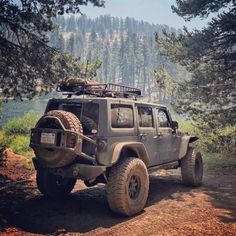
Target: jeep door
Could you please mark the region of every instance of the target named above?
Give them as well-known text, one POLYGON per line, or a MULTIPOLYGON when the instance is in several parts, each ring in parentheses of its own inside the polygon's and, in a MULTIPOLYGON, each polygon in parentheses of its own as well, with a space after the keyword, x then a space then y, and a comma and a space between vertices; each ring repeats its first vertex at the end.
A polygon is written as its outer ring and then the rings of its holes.
POLYGON ((141 105, 137 105, 138 131, 138 137, 139 141, 143 143, 148 153, 150 160, 150 166, 154 165, 160 162, 160 160, 157 152, 156 141, 157 136, 156 135, 156 131, 154 117, 153 110, 152 106, 141 105))
POLYGON ((178 160, 178 156, 180 145, 181 137, 178 136, 176 132, 171 126, 172 121, 170 116, 165 108, 155 108, 156 117, 158 126, 157 127, 157 136, 156 143, 161 162, 161 164, 166 163, 173 161, 178 160))

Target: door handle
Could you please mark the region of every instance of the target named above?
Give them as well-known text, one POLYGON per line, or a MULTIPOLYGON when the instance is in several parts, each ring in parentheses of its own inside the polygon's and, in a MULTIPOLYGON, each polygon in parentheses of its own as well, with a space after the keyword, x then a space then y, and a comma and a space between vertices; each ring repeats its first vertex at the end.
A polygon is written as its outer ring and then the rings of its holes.
POLYGON ((146 140, 147 134, 143 133, 142 133, 140 134, 139 135, 141 141, 142 139, 142 141, 146 140))

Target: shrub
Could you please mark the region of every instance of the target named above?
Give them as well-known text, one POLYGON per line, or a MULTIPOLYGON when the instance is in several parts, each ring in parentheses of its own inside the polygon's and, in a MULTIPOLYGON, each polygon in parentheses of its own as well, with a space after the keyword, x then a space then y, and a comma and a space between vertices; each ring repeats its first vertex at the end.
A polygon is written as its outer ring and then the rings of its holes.
POLYGON ((28 157, 32 156, 32 151, 29 147, 29 139, 30 129, 35 126, 36 123, 39 118, 39 116, 38 115, 33 113, 34 112, 30 112, 19 118, 16 118, 10 121, 6 124, 4 125, 2 131, 0 131, 0 146, 6 148, 11 148, 15 153, 28 157))
POLYGON ((28 156, 27 155, 30 150, 29 143, 29 138, 30 137, 21 135, 17 135, 12 138, 10 143, 9 146, 13 151, 13 152, 24 156, 28 156))
POLYGON ((6 148, 10 146, 11 141, 13 137, 14 136, 8 136, 2 131, 0 131, 0 147, 6 148))
POLYGON ((9 136, 14 135, 27 135, 30 133, 30 129, 35 126, 36 123, 39 118, 39 116, 38 115, 33 113, 34 112, 30 112, 21 117, 15 118, 10 121, 3 126, 3 132, 7 135, 9 136))
POLYGON ((191 121, 187 121, 181 120, 179 123, 180 129, 187 132, 191 134, 193 134, 199 137, 198 146, 201 151, 207 153, 216 153, 221 154, 225 156, 235 156, 236 152, 236 126, 227 126, 223 128, 219 128, 219 129, 216 128, 210 131, 206 129, 202 128, 202 129, 198 128, 198 124, 191 121))
POLYGON ((215 130, 209 133, 208 134, 205 139, 205 143, 207 151, 212 152, 225 154, 223 155, 232 155, 236 154, 236 148, 235 144, 236 138, 236 126, 226 126, 226 127, 218 129, 215 130))

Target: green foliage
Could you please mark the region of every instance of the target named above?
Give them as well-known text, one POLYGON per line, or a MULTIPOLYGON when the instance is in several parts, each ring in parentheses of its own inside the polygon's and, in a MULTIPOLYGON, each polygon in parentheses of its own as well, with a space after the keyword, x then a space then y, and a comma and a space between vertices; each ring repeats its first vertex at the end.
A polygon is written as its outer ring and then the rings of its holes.
POLYGON ((11 141, 9 145, 9 149, 10 147, 13 151, 13 152, 27 157, 29 152, 30 152, 29 141, 29 135, 27 136, 19 135, 14 136, 11 140, 11 141))
POLYGON ((59 15, 74 13, 80 12, 80 5, 86 5, 90 2, 95 6, 103 6, 105 1, 99 0, 93 0, 63 1, 59 0, 45 1, 36 0, 28 1, 15 1, 7 0, 5 1, 0 1, 0 84, 2 95, 7 98, 12 96, 16 99, 22 99, 22 95, 31 98, 37 94, 38 86, 45 87, 46 91, 51 90, 52 86, 61 78, 59 73, 63 67, 63 63, 67 65, 67 60, 65 60, 63 55, 54 48, 48 46, 48 42, 47 33, 53 31, 57 28, 52 20, 52 19, 59 15))
POLYGON ((212 130, 208 132, 209 129, 207 124, 202 123, 200 124, 196 122, 190 121, 181 120, 179 123, 180 129, 189 133, 195 135, 199 137, 198 144, 199 149, 205 154, 209 155, 209 153, 217 153, 220 155, 231 157, 235 157, 236 153, 236 145, 235 141, 236 137, 236 126, 232 126, 230 125, 223 128, 218 128, 216 127, 212 132, 212 130))
POLYGON ((232 169, 236 168, 236 160, 235 156, 231 155, 217 154, 213 153, 215 154, 204 153, 203 160, 204 158, 204 163, 210 170, 211 168, 216 169, 218 166, 222 171, 222 168, 228 168, 234 170, 232 169))
POLYGON ((34 112, 30 112, 19 118, 16 118, 10 121, 5 125, 3 127, 3 131, 6 136, 19 135, 29 135, 30 131, 31 128, 34 127, 39 117, 38 115, 33 113, 34 112))
POLYGON ((184 19, 189 20, 194 17, 199 16, 203 18, 207 16, 211 13, 216 13, 223 8, 225 8, 236 2, 233 0, 220 0, 222 1, 214 0, 206 0, 202 1, 192 0, 176 0, 176 2, 177 6, 172 6, 172 10, 178 14, 178 15, 183 17, 184 19))
POLYGON ((32 158, 33 154, 33 152, 29 146, 30 135, 17 135, 11 136, 5 135, 7 134, 2 131, 0 131, 0 147, 9 148, 10 148, 16 153, 24 156, 30 159, 32 158))
POLYGON ((236 154, 235 140, 236 138, 236 126, 228 126, 226 127, 217 129, 207 134, 205 140, 204 139, 205 148, 210 152, 221 153, 225 155, 230 155, 235 156, 236 154))
POLYGON ((236 107, 235 92, 236 86, 235 82, 236 70, 236 56, 235 52, 236 40, 235 19, 236 21, 236 3, 233 1, 209 1, 180 1, 177 1, 177 7, 172 8, 180 15, 187 18, 191 18, 198 15, 205 16, 219 8, 227 6, 227 9, 212 19, 208 26, 200 30, 195 30, 191 33, 185 28, 182 34, 169 33, 165 33, 165 37, 157 37, 157 41, 161 46, 164 53, 172 62, 181 64, 192 74, 192 78, 179 84, 176 95, 175 107, 178 112, 188 114, 192 119, 197 120, 201 119, 204 123, 208 123, 213 130, 215 126, 222 128, 229 125, 234 125, 236 121, 236 107))
POLYGON ((102 63, 102 61, 98 59, 96 59, 92 64, 88 59, 86 63, 82 63, 80 69, 80 77, 86 79, 92 79, 97 76, 97 70, 101 67, 102 63))
POLYGON ((29 146, 30 133, 30 129, 34 127, 36 123, 39 118, 40 117, 32 112, 29 112, 23 116, 12 120, 7 123, 0 132, 0 145, 1 147, 10 148, 16 153, 27 157, 32 157, 32 152, 29 146))
POLYGON ((177 86, 178 86, 178 82, 173 79, 169 74, 167 70, 165 69, 164 65, 162 65, 159 70, 160 71, 155 71, 155 75, 156 81, 158 88, 165 92, 168 95, 172 97, 175 95, 177 86))

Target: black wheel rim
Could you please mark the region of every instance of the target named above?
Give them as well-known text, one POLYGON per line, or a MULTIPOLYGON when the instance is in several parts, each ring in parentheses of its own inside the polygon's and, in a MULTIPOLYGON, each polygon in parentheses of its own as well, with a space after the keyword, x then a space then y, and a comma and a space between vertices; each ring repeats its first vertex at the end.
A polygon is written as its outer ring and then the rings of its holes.
POLYGON ((132 175, 129 182, 128 190, 130 199, 134 200, 138 198, 140 192, 141 186, 141 182, 139 177, 135 175, 132 175))

